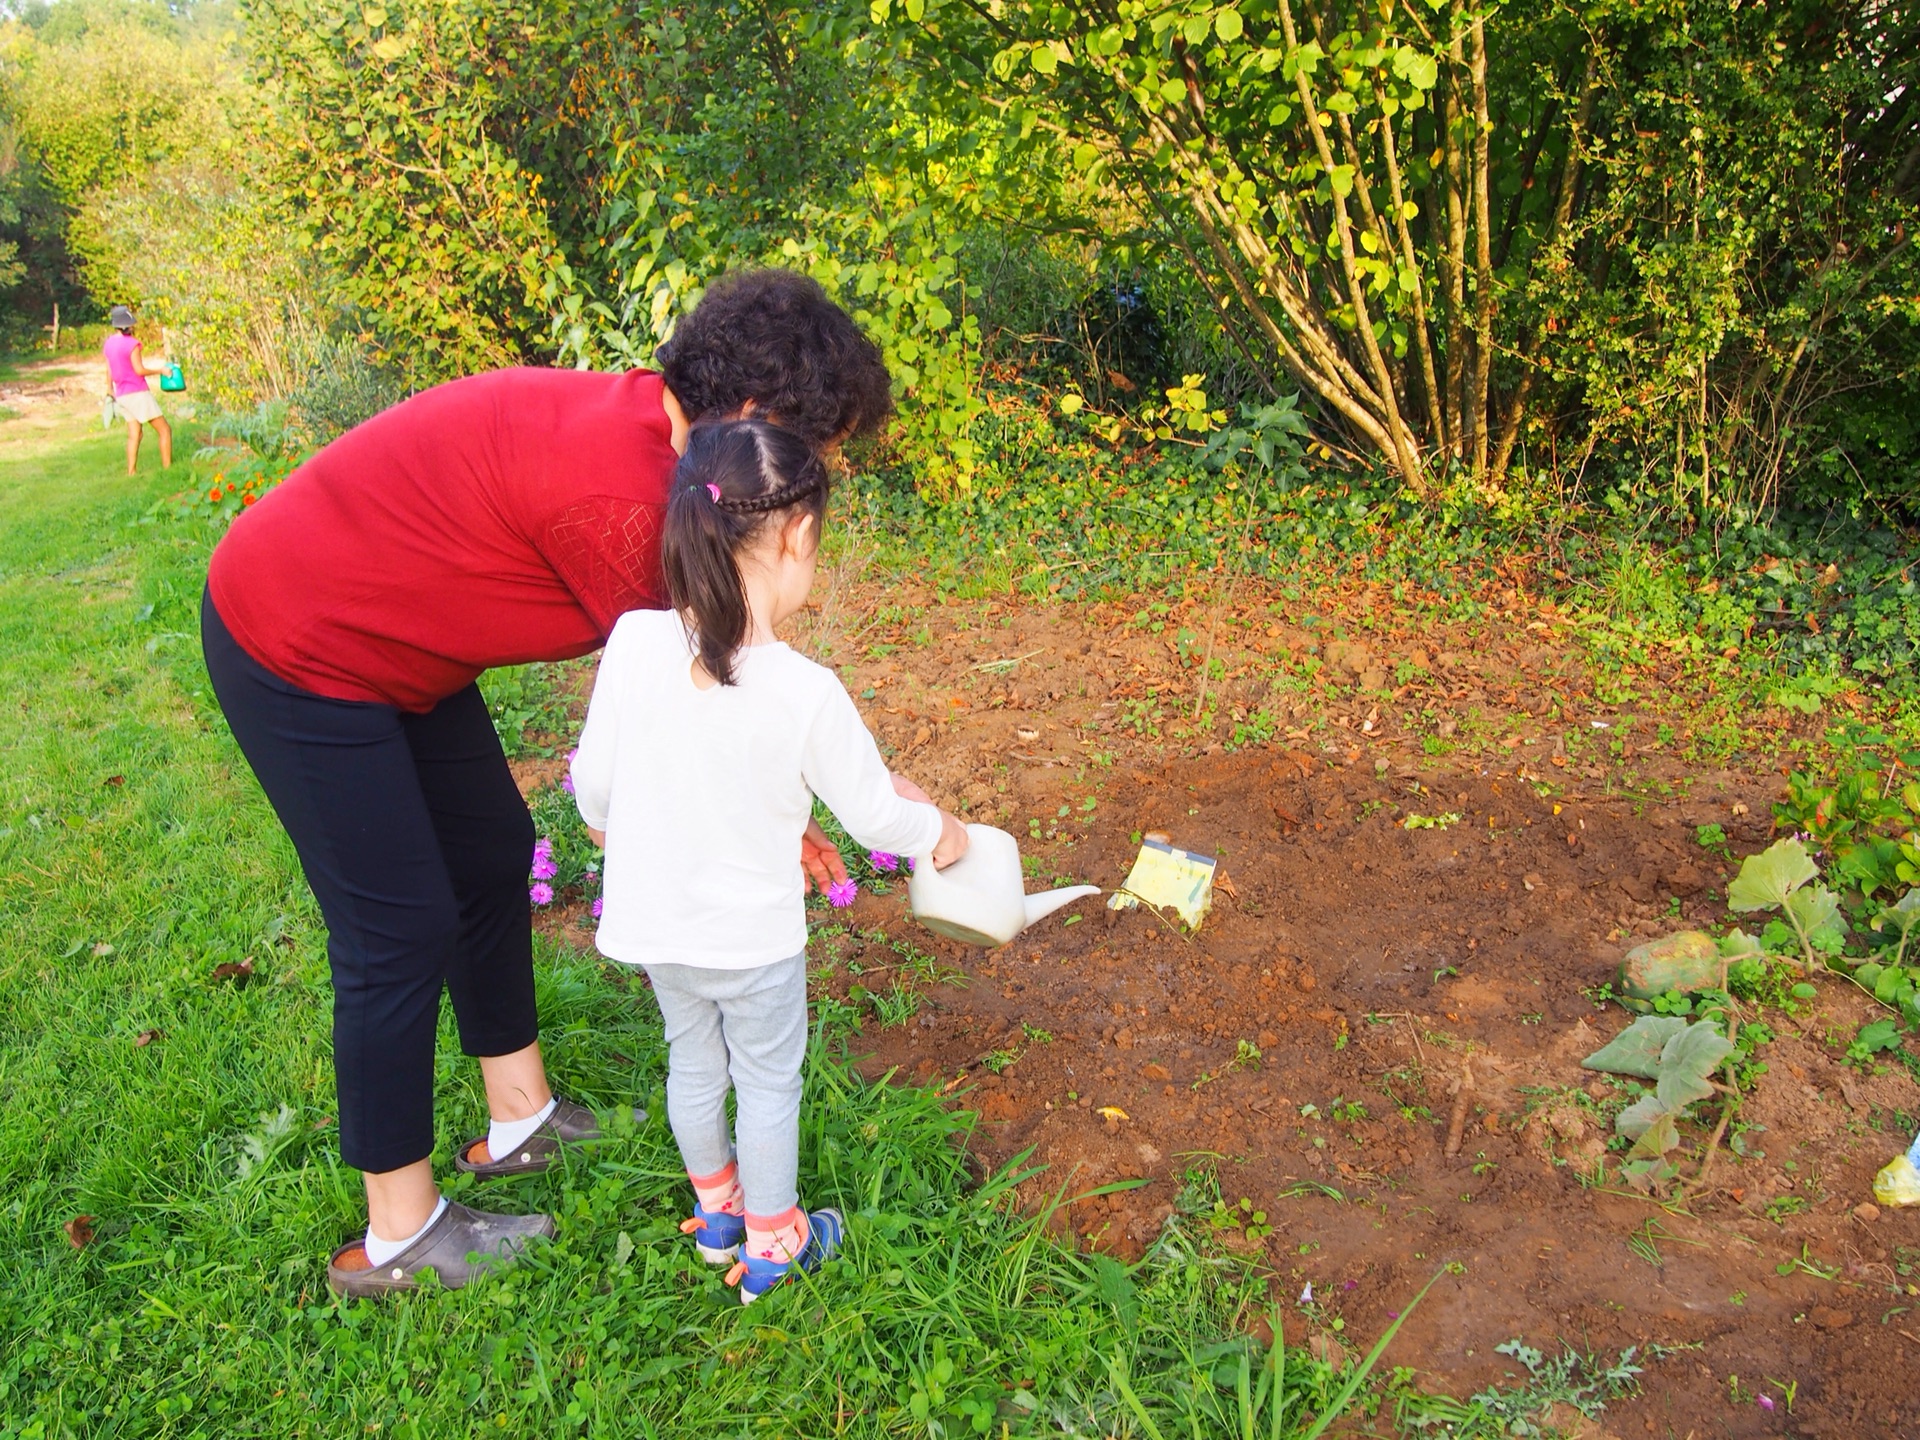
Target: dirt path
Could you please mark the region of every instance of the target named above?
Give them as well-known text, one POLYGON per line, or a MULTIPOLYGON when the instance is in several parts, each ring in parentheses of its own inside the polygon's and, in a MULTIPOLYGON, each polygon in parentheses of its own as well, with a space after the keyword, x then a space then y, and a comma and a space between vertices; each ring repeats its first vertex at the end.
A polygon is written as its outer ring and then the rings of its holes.
POLYGON ((1596 1171, 1610 1129, 1596 1111, 1616 1083, 1577 1064, 1629 1018, 1590 999, 1635 939, 1718 918, 1728 864, 1698 844, 1697 826, 1721 825, 1737 855, 1765 843, 1779 751, 1702 769, 1700 696, 1664 693, 1660 669, 1613 679, 1648 696, 1635 706, 1600 704, 1582 658, 1536 610, 1494 617, 1477 632, 1402 632, 1390 641, 1247 593, 1224 625, 1202 607, 1008 605, 851 590, 811 623, 901 768, 945 801, 1016 832, 1044 882, 1120 884, 1144 830, 1218 857, 1230 883, 1199 935, 1186 939, 1143 910, 1115 915, 1085 900, 996 952, 967 951, 912 924, 902 890, 863 897, 827 954, 834 993, 872 985, 886 936, 909 938, 954 971, 903 1025, 866 1025, 871 1072, 964 1083, 988 1167, 1030 1148, 1047 1173, 1026 1187, 1029 1204, 1131 1178, 1142 1187, 1076 1204, 1058 1218, 1088 1243, 1137 1256, 1187 1190, 1266 1211, 1272 1234, 1222 1228, 1230 1243, 1270 1265, 1296 1342, 1317 1333, 1363 1350, 1436 1269, 1452 1264, 1388 1354, 1425 1388, 1463 1396, 1518 1369, 1494 1347, 1517 1337, 1552 1354, 1563 1343, 1608 1358, 1628 1346, 1678 1346, 1604 1422, 1616 1436, 1920 1434, 1911 1378, 1920 1364, 1920 1212, 1856 1215, 1873 1175, 1920 1116, 1920 1087, 1898 1066, 1871 1076, 1841 1061, 1870 1004, 1830 984, 1810 1014, 1779 1016, 1736 1157, 1722 1148, 1714 1187, 1682 1213, 1638 1197, 1596 1171), (1409 831, 1409 814, 1457 820, 1409 831))

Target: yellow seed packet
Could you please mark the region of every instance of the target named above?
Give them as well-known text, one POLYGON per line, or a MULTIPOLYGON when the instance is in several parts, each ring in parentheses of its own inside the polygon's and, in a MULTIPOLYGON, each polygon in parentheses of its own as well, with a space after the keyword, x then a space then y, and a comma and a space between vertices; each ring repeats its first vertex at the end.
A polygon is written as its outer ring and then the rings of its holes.
POLYGON ((1192 931, 1198 929, 1210 906, 1216 865, 1214 858, 1179 849, 1156 840, 1146 840, 1123 886, 1110 897, 1108 907, 1117 911, 1143 902, 1156 908, 1173 909, 1192 931))

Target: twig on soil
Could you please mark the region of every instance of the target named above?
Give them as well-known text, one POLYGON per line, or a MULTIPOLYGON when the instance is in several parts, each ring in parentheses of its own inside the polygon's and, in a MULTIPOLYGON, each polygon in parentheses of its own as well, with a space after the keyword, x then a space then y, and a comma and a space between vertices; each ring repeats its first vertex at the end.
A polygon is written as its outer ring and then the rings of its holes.
POLYGON ((1448 1159, 1457 1156, 1461 1148, 1465 1123, 1474 1092, 1474 1082, 1471 1065, 1471 1056, 1462 1056, 1460 1078, 1453 1084, 1454 1102, 1450 1118, 1447 1138, 1443 1153, 1448 1159))
POLYGON ((1420 1041, 1417 1018, 1409 1012, 1372 1012, 1368 1018, 1372 1020, 1403 1020, 1409 1023, 1408 1033, 1413 1042, 1419 1065, 1424 1069, 1424 1052, 1420 1041))
POLYGON ((1709 1140, 1708 1146, 1687 1198, 1696 1198, 1707 1190, 1711 1171, 1718 1154, 1718 1148, 1734 1111, 1738 1108, 1737 1095, 1723 1104, 1721 1116, 1709 1140))
MULTIPOLYGON (((1131 896, 1137 903, 1133 906, 1125 908, 1144 910, 1165 926, 1174 937, 1187 944, 1192 944, 1192 935, 1184 931, 1174 922, 1169 920, 1157 906, 1131 891, 1122 887, 1114 893, 1131 896)), ((1117 910, 1110 910, 1110 914, 1117 916, 1121 912, 1117 910)))
MULTIPOLYGON (((1706 1192, 1712 1169, 1719 1153, 1719 1146, 1732 1116, 1738 1110, 1741 1097, 1730 1055, 1724 1067, 1732 1084, 1721 1086, 1714 1082, 1708 1082, 1725 1096, 1720 1116, 1692 1185, 1686 1188, 1685 1199, 1697 1199, 1706 1192)), ((1726 996, 1728 1043, 1737 1045, 1739 1029, 1739 1008, 1728 989, 1729 961, 1723 958, 1720 968, 1720 992, 1726 996)))
POLYGON ((978 663, 968 668, 974 671, 987 671, 997 674, 1010 673, 1023 661, 1045 652, 1048 647, 1042 647, 1018 656, 994 659, 978 663))

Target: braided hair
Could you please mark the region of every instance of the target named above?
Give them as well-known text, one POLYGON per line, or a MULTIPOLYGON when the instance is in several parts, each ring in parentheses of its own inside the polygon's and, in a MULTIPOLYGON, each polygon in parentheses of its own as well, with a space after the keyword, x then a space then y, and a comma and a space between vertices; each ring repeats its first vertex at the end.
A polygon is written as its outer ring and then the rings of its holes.
POLYGON ((737 555, 757 542, 770 525, 784 525, 793 511, 814 516, 816 535, 831 491, 831 474, 815 450, 793 432, 763 420, 748 418, 698 424, 689 433, 686 452, 675 471, 662 537, 662 563, 671 604, 691 621, 702 667, 721 685, 736 684, 734 667, 752 618, 737 555))

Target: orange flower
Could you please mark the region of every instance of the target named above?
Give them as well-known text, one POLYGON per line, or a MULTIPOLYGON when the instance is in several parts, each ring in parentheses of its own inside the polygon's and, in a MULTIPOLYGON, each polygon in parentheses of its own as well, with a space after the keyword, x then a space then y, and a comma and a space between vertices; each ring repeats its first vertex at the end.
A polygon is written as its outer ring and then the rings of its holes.
POLYGON ((258 497, 250 493, 243 496, 242 503, 242 507, 250 506, 256 501, 258 497))

